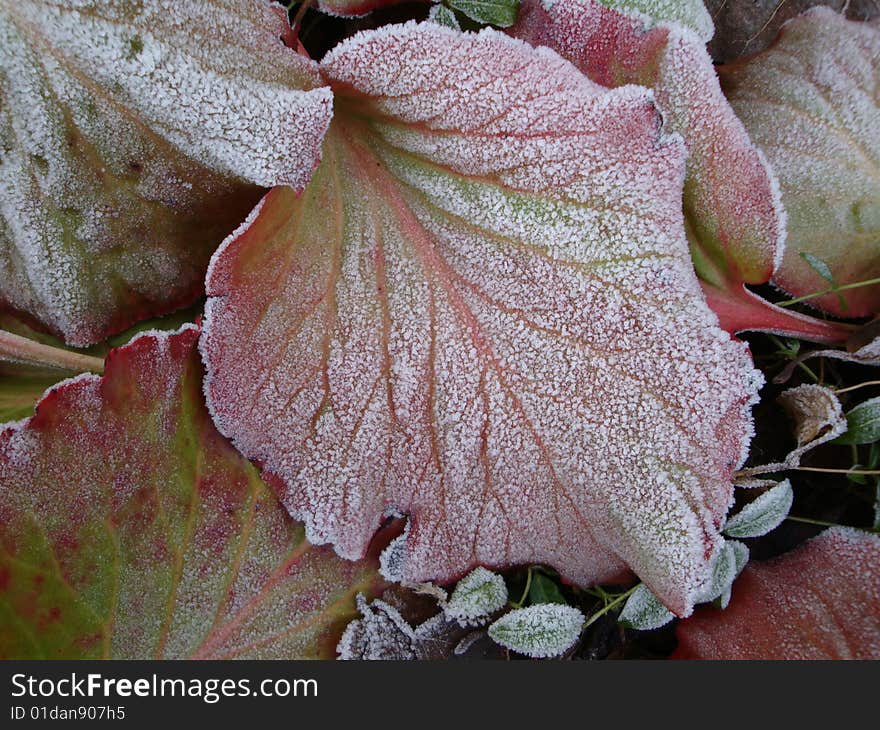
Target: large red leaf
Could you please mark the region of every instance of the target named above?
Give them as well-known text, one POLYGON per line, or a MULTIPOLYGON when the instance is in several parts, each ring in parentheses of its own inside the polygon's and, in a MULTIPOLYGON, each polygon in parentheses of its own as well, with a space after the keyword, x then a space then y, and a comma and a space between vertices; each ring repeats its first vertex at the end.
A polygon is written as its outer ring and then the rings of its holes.
MULTIPOLYGON (((797 297, 830 289, 830 283, 802 253, 824 262, 839 286, 880 277, 880 107, 876 91, 880 82, 880 31, 875 25, 847 20, 826 8, 815 8, 787 24, 774 47, 753 59, 721 68, 722 81, 733 106, 753 138, 770 159, 779 178, 789 219, 786 253, 773 281, 797 297)), ((850 289, 810 300, 812 304, 839 316, 856 317, 880 313, 880 284, 850 289)))
POLYGON ((283 9, 261 0, 206 0, 177 3, 119 0, 70 3, 45 0, 0 1, 0 302, 33 315, 72 344, 91 344, 138 321, 189 303, 201 293, 204 274, 211 253, 260 198, 259 187, 285 183, 301 189, 311 176, 331 113, 331 94, 321 83, 316 64, 285 47, 279 37, 289 30, 283 9))
POLYGON ((340 559, 327 548, 311 547, 249 463, 216 431, 203 404, 196 328, 189 325, 176 334, 144 334, 108 356, 105 376, 85 375, 55 386, 37 406, 36 415, 0 432, 0 658, 120 658, 241 657, 280 658, 331 656, 346 621, 354 615, 357 592, 375 593, 383 588, 374 557, 356 564, 340 559))
MULTIPOLYGON (((761 329, 790 333, 817 341, 842 341, 848 333, 824 322, 812 320, 778 308, 751 294, 744 285, 767 283, 782 255, 785 234, 785 217, 775 179, 724 96, 704 42, 707 36, 679 23, 644 17, 643 11, 662 13, 661 18, 687 22, 692 13, 682 5, 676 15, 664 2, 593 0, 524 0, 520 20, 511 33, 536 45, 546 45, 556 50, 599 84, 612 87, 635 83, 652 88, 669 130, 681 134, 689 152, 683 201, 693 260, 711 305, 726 330, 761 329)), ((698 15, 689 22, 698 28, 698 15)))
POLYGON ((493 31, 465 35, 433 24, 410 24, 359 34, 332 51, 321 66, 336 95, 336 112, 316 176, 302 195, 276 188, 216 254, 209 272, 206 324, 201 347, 208 369, 207 398, 218 427, 279 482, 280 497, 316 542, 332 542, 344 557, 359 558, 385 514, 400 512, 410 516, 409 532, 388 556, 388 572, 408 580, 457 578, 477 564, 549 563, 578 584, 613 578, 631 566, 675 612, 687 614, 718 542, 718 527, 731 499, 730 473, 740 464, 752 429, 748 409, 759 378, 744 347, 718 329, 693 275, 681 219, 682 147, 659 132, 659 118, 644 89, 604 90, 548 49, 537 49, 493 31))
POLYGON ((679 645, 674 657, 685 659, 880 659, 880 538, 862 531, 833 527, 791 552, 773 560, 748 565, 733 586, 731 604, 723 611, 708 606, 699 608, 693 616, 680 624, 677 630, 679 645))

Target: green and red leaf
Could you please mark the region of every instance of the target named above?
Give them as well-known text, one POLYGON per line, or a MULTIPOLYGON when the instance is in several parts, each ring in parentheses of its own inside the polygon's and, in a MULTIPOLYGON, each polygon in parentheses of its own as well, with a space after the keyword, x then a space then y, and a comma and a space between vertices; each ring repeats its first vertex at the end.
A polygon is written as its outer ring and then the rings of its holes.
POLYGON ((311 547, 252 466, 215 430, 202 398, 202 368, 196 348, 198 330, 190 324, 177 333, 146 333, 108 355, 105 376, 83 375, 54 386, 37 406, 35 415, 0 432, 0 658, 266 658, 331 657, 346 622, 355 615, 355 594, 376 595, 384 586, 375 556, 356 563, 341 560, 327 548, 311 547))
POLYGON ((343 557, 359 558, 386 514, 407 514, 409 531, 386 553, 386 573, 407 580, 454 580, 478 565, 550 564, 579 585, 615 578, 630 567, 678 614, 688 614, 720 539, 717 531, 731 500, 731 473, 741 463, 751 432, 749 409, 759 378, 744 347, 717 328, 693 273, 681 215, 683 147, 660 132, 657 112, 643 88, 602 89, 549 49, 537 49, 493 31, 466 35, 431 23, 387 27, 346 40, 322 61, 322 73, 334 90, 336 111, 319 169, 302 195, 277 187, 215 255, 209 273, 205 331, 200 346, 208 368, 207 399, 219 429, 278 482, 281 499, 317 543, 332 542, 343 557))
POLYGON ((190 303, 202 293, 204 273, 211 253, 260 198, 260 186, 287 184, 302 189, 313 171, 331 114, 332 94, 323 86, 315 63, 286 48, 279 37, 290 31, 283 9, 260 0, 215 0, 169 4, 157 0, 68 2, 3 0, 0 4, 0 303, 33 316, 74 345, 92 344, 141 320, 190 303))
MULTIPOLYGON (((773 281, 797 298, 830 289, 828 272, 839 287, 880 277, 880 146, 876 143, 880 120, 877 91, 880 80, 880 30, 873 24, 850 21, 825 8, 816 8, 789 22, 773 47, 749 60, 721 68, 722 83, 732 105, 753 138, 767 156, 779 178, 788 218, 788 238, 784 257, 773 281)), ((880 284, 846 289, 810 300, 811 304, 837 316, 858 317, 880 313, 880 284)))

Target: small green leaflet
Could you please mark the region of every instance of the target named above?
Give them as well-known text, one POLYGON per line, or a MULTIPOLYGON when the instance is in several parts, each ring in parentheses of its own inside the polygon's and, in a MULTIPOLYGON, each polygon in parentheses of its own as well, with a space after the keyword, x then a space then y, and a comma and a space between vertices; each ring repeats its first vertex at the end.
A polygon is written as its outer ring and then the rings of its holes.
POLYGON ((499 644, 518 653, 535 658, 545 658, 559 656, 575 644, 585 624, 585 617, 578 609, 560 604, 540 604, 512 611, 506 614, 493 623, 488 630, 489 636, 499 644))
POLYGON ((649 630, 659 628, 670 622, 675 617, 645 585, 641 584, 628 599, 618 619, 619 623, 625 627, 641 630, 649 630))
POLYGON ((548 577, 538 572, 534 572, 528 596, 531 604, 544 604, 548 603, 557 604, 566 604, 567 602, 563 596, 555 582, 548 577))
POLYGON ((723 531, 725 535, 741 538, 756 537, 763 536, 778 526, 787 516, 793 501, 793 492, 790 481, 786 479, 770 489, 746 506, 737 514, 730 518, 723 531))
MULTIPOLYGON (((826 262, 820 258, 806 251, 801 251, 800 255, 814 271, 816 273, 833 287, 837 287, 838 285, 830 268, 826 262)), ((844 313, 847 309, 847 304, 845 299, 841 293, 837 291, 837 295, 841 309, 844 313)))
POLYGON ((461 29, 457 19, 453 11, 442 5, 439 4, 432 6, 429 12, 428 20, 443 26, 449 27, 457 30, 461 29))
POLYGON ((832 443, 851 445, 857 445, 873 443, 880 440, 880 397, 875 397, 857 405, 846 414, 847 430, 832 443))
POLYGON ((507 603, 508 593, 504 580, 501 576, 479 566, 459 582, 454 590, 445 610, 447 617, 456 621, 463 626, 473 625, 481 623, 492 613, 502 608, 507 603))
POLYGON ((731 543, 725 542, 716 554, 710 579, 697 599, 700 602, 710 602, 722 597, 730 587, 736 575, 736 557, 731 543))
POLYGON ((479 23, 492 25, 497 27, 506 28, 514 24, 518 16, 520 4, 519 0, 446 0, 449 7, 462 13, 471 19, 479 23))

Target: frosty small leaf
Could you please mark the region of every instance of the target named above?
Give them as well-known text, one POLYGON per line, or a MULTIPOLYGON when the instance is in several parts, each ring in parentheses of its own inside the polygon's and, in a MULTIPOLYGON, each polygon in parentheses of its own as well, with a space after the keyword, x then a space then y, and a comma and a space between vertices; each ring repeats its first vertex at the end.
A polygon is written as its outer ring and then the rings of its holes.
MULTIPOLYGON (((720 70, 722 81, 733 106, 752 137, 768 157, 779 179, 789 220, 786 252, 774 281, 797 297, 829 289, 827 280, 800 254, 807 253, 825 262, 838 285, 880 277, 880 146, 876 145, 880 119, 876 90, 880 81, 880 30, 871 24, 848 21, 826 8, 815 8, 787 24, 776 44, 763 54, 720 70)), ((837 315, 857 317, 880 312, 880 284, 850 289, 833 294, 810 300, 811 304, 837 315)))
POLYGON ((374 10, 406 2, 408 0, 317 0, 316 6, 318 10, 330 15, 342 17, 357 17, 366 15, 374 10))
POLYGON ((428 19, 433 22, 456 30, 460 30, 460 25, 453 11, 443 5, 437 4, 432 6, 429 12, 428 19))
POLYGON ((289 30, 283 9, 258 0, 209 0, 205 2, 103 1, 0 0, 0 302, 33 315, 72 344, 90 344, 141 319, 188 304, 200 294, 208 257, 260 197, 257 185, 289 184, 300 189, 310 178, 331 113, 330 91, 322 87, 316 64, 286 48, 278 37, 289 30))
POLYGON ((375 556, 355 564, 338 558, 329 549, 311 547, 252 467, 216 431, 203 404, 196 329, 190 325, 177 334, 144 334, 108 356, 105 376, 83 375, 55 386, 38 404, 35 416, 0 431, 0 658, 282 658, 331 656, 342 626, 354 613, 354 595, 359 592, 374 594, 382 587, 375 556))
POLYGON ((880 396, 863 402, 854 407, 846 414, 847 428, 846 432, 836 438, 834 443, 843 444, 869 444, 880 440, 880 396))
POLYGON ((735 576, 738 576, 742 571, 748 562, 750 553, 749 549, 744 543, 734 540, 730 540, 725 543, 732 548, 735 562, 735 576))
POLYGON ((793 492, 790 482, 787 479, 768 490, 746 505, 735 515, 730 518, 724 528, 724 533, 732 537, 745 538, 760 537, 775 529, 787 516, 793 502, 793 492))
POLYGON ((640 584, 626 602, 618 620, 623 626, 640 630, 651 630, 662 627, 673 620, 674 616, 645 585, 640 584))
POLYGON ((449 6, 465 15, 478 23, 489 24, 499 27, 505 28, 513 25, 516 21, 519 10, 520 0, 446 0, 449 6))
POLYGON ((767 562, 749 564, 734 584, 731 603, 723 613, 711 607, 699 607, 692 617, 680 623, 677 629, 679 645, 674 658, 723 660, 740 659, 880 659, 880 538, 861 531, 834 527, 783 556, 767 562))
POLYGON ((470 35, 429 23, 391 26, 346 40, 325 58, 321 68, 337 97, 322 163, 303 195, 276 188, 216 254, 209 272, 205 331, 200 346, 209 370, 207 394, 217 426, 277 481, 283 504, 306 523, 313 542, 332 542, 344 557, 359 558, 386 514, 406 514, 410 524, 385 561, 388 576, 407 581, 455 581, 474 567, 544 563, 579 585, 614 579, 630 567, 676 612, 686 614, 705 576, 732 490, 730 476, 742 460, 751 432, 749 406, 759 380, 745 348, 717 328, 693 274, 681 219, 682 148, 659 132, 656 111, 643 89, 604 90, 548 49, 537 50, 492 30, 470 35))
POLYGON ((577 608, 559 604, 541 604, 511 611, 494 622, 488 629, 489 636, 499 644, 515 652, 534 658, 547 658, 561 655, 576 643, 585 624, 585 617, 577 608))
POLYGON ((716 554, 709 580, 698 598, 699 602, 708 602, 713 601, 720 597, 725 591, 729 589, 737 573, 735 548, 726 540, 719 549, 716 554))
POLYGON ((448 603, 445 607, 445 612, 448 617, 457 621, 463 626, 478 624, 500 609, 507 603, 508 593, 503 577, 479 566, 457 584, 448 603))
POLYGON ((555 582, 548 577, 539 572, 535 572, 532 577, 532 581, 528 596, 530 604, 553 603, 566 604, 567 602, 555 582))

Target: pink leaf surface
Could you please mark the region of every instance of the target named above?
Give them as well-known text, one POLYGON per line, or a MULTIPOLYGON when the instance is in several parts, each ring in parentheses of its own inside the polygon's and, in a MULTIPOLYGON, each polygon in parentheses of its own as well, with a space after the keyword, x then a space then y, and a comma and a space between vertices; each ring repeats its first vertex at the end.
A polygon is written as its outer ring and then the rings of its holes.
MULTIPOLYGON (((719 315, 721 326, 731 332, 747 329, 769 329, 819 341, 842 341, 847 335, 833 325, 785 311, 748 292, 744 285, 767 283, 781 258, 785 239, 785 216, 776 179, 724 97, 703 37, 679 23, 655 22, 639 13, 631 17, 594 0, 524 0, 519 22, 510 32, 534 45, 550 46, 595 81, 609 88, 638 83, 652 89, 668 130, 681 134, 689 152, 683 202, 693 260, 713 310, 719 315)), ((623 3, 625 10, 651 9, 652 4, 623 3)))
POLYGON ((708 567, 731 496, 730 476, 742 460, 751 434, 749 407, 760 379, 743 344, 731 341, 705 305, 688 254, 681 213, 683 147, 660 133, 657 113, 643 88, 602 89, 547 48, 537 50, 497 32, 463 34, 432 24, 407 24, 359 34, 331 52, 321 69, 336 93, 335 114, 318 171, 303 195, 276 188, 215 255, 208 273, 206 323, 200 347, 208 369, 207 400, 220 430, 272 477, 290 513, 305 521, 311 541, 332 542, 343 557, 360 557, 385 514, 407 514, 409 529, 386 558, 388 572, 406 580, 453 580, 475 566, 547 562, 579 585, 615 578, 630 567, 678 614, 687 614, 708 567))
MULTIPOLYGON (((797 297, 828 290, 830 285, 801 254, 809 254, 827 264, 837 284, 844 285, 880 277, 880 108, 876 91, 880 82, 880 30, 873 24, 850 21, 826 8, 816 8, 787 23, 775 45, 752 59, 721 68, 720 75, 734 108, 778 174, 789 219, 789 234, 785 255, 773 281, 797 297)), ((837 316, 857 317, 880 313, 880 285, 876 284, 811 299, 810 303, 837 316)))
POLYGON ((673 658, 722 660, 741 659, 880 659, 880 538, 865 532, 846 528, 831 528, 788 554, 766 562, 749 564, 733 585, 731 603, 723 612, 711 607, 701 607, 677 628, 679 646, 673 658))
POLYGON ((355 615, 355 594, 377 595, 385 585, 378 575, 376 555, 357 563, 342 560, 329 549, 312 547, 252 466, 217 432, 204 405, 201 384, 202 368, 196 348, 198 330, 191 325, 174 334, 146 333, 108 356, 105 376, 83 375, 53 387, 38 404, 33 418, 6 426, 0 433, 0 658, 262 658, 331 657, 346 622, 355 615))
POLYGON ((259 199, 259 187, 286 184, 301 189, 311 176, 332 111, 332 95, 323 85, 316 64, 284 46, 280 37, 290 30, 283 9, 260 0, 218 0, 172 3, 150 0, 134 3, 124 0, 70 2, 0 0, 0 303, 29 314, 73 345, 92 344, 143 319, 189 304, 200 295, 209 256, 259 199))

